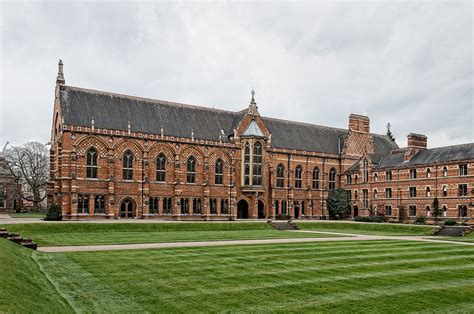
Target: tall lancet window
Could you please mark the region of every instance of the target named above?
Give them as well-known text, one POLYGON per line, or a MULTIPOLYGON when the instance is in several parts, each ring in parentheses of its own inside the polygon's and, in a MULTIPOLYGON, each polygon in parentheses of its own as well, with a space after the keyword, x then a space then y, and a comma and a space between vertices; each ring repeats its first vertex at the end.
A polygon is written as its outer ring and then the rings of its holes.
POLYGON ((97 161, 98 157, 98 153, 96 149, 92 147, 87 151, 86 158, 86 177, 89 178, 97 178, 97 174, 98 166, 97 161))
POLYGON ((128 150, 127 150, 123 156, 123 180, 133 180, 133 162, 134 156, 132 152, 128 150))
POLYGON ((262 185, 262 145, 259 141, 254 144, 253 155, 253 185, 262 185))
POLYGON ((245 144, 244 155, 244 185, 250 185, 250 145, 248 142, 245 144))

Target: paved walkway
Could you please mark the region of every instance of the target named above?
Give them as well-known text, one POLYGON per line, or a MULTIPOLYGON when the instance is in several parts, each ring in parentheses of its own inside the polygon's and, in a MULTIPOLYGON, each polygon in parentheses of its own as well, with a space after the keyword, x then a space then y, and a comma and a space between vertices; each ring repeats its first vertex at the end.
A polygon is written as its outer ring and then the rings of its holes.
POLYGON ((473 246, 474 243, 444 240, 438 237, 427 238, 422 236, 379 236, 371 235, 349 234, 325 232, 305 231, 295 231, 297 232, 320 233, 343 235, 338 237, 316 238, 298 238, 276 239, 244 240, 211 241, 189 242, 155 243, 131 244, 98 245, 82 246, 62 246, 38 247, 39 251, 51 253, 64 252, 75 252, 98 251, 121 250, 150 249, 170 248, 189 247, 207 247, 218 246, 241 245, 272 244, 297 243, 322 242, 343 241, 358 241, 381 240, 395 240, 418 241, 425 242, 444 243, 473 246))

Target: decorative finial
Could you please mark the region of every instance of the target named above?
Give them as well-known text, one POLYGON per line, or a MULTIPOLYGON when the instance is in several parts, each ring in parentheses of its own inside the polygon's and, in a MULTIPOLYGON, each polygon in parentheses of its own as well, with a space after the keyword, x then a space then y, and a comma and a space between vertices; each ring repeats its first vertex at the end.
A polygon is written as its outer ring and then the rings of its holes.
POLYGON ((390 133, 391 131, 391 126, 390 122, 388 122, 387 127, 387 133, 390 133))
POLYGON ((65 84, 65 80, 63 70, 63 63, 61 59, 60 58, 58 65, 58 71, 57 80, 57 84, 65 84))
POLYGON ((258 108, 256 104, 254 96, 255 96, 255 91, 253 87, 251 91, 252 98, 249 106, 248 113, 249 114, 254 115, 254 116, 259 114, 258 112, 258 108))

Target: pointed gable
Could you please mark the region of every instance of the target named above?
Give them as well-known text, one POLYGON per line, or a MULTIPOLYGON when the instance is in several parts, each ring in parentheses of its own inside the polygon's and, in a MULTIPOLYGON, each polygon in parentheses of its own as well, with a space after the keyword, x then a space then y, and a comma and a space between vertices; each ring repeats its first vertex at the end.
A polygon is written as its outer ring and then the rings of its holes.
POLYGON ((265 137, 265 136, 262 131, 254 119, 251 122, 245 131, 242 135, 243 136, 250 136, 265 137))

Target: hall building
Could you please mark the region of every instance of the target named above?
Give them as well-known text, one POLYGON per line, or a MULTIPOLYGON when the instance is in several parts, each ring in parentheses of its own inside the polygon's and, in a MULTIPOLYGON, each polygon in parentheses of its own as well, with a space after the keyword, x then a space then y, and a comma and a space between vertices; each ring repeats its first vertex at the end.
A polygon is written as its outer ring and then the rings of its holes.
POLYGON ((289 219, 325 219, 328 215, 326 200, 329 194, 339 187, 346 188, 351 198, 351 216, 385 215, 395 220, 399 219, 399 209, 407 208, 407 218, 423 215, 431 217, 433 198, 438 195, 443 211, 443 217, 473 221, 474 171, 474 144, 427 149, 427 139, 424 135, 408 134, 408 148, 399 148, 388 128, 387 134, 370 133, 370 119, 365 116, 350 113, 347 129, 329 127, 260 116, 253 90, 249 105, 241 111, 235 112, 74 87, 65 84, 63 65, 60 60, 56 85, 51 136, 50 177, 47 199, 60 205, 63 219, 109 218, 114 219, 137 218, 177 220, 289 219))

